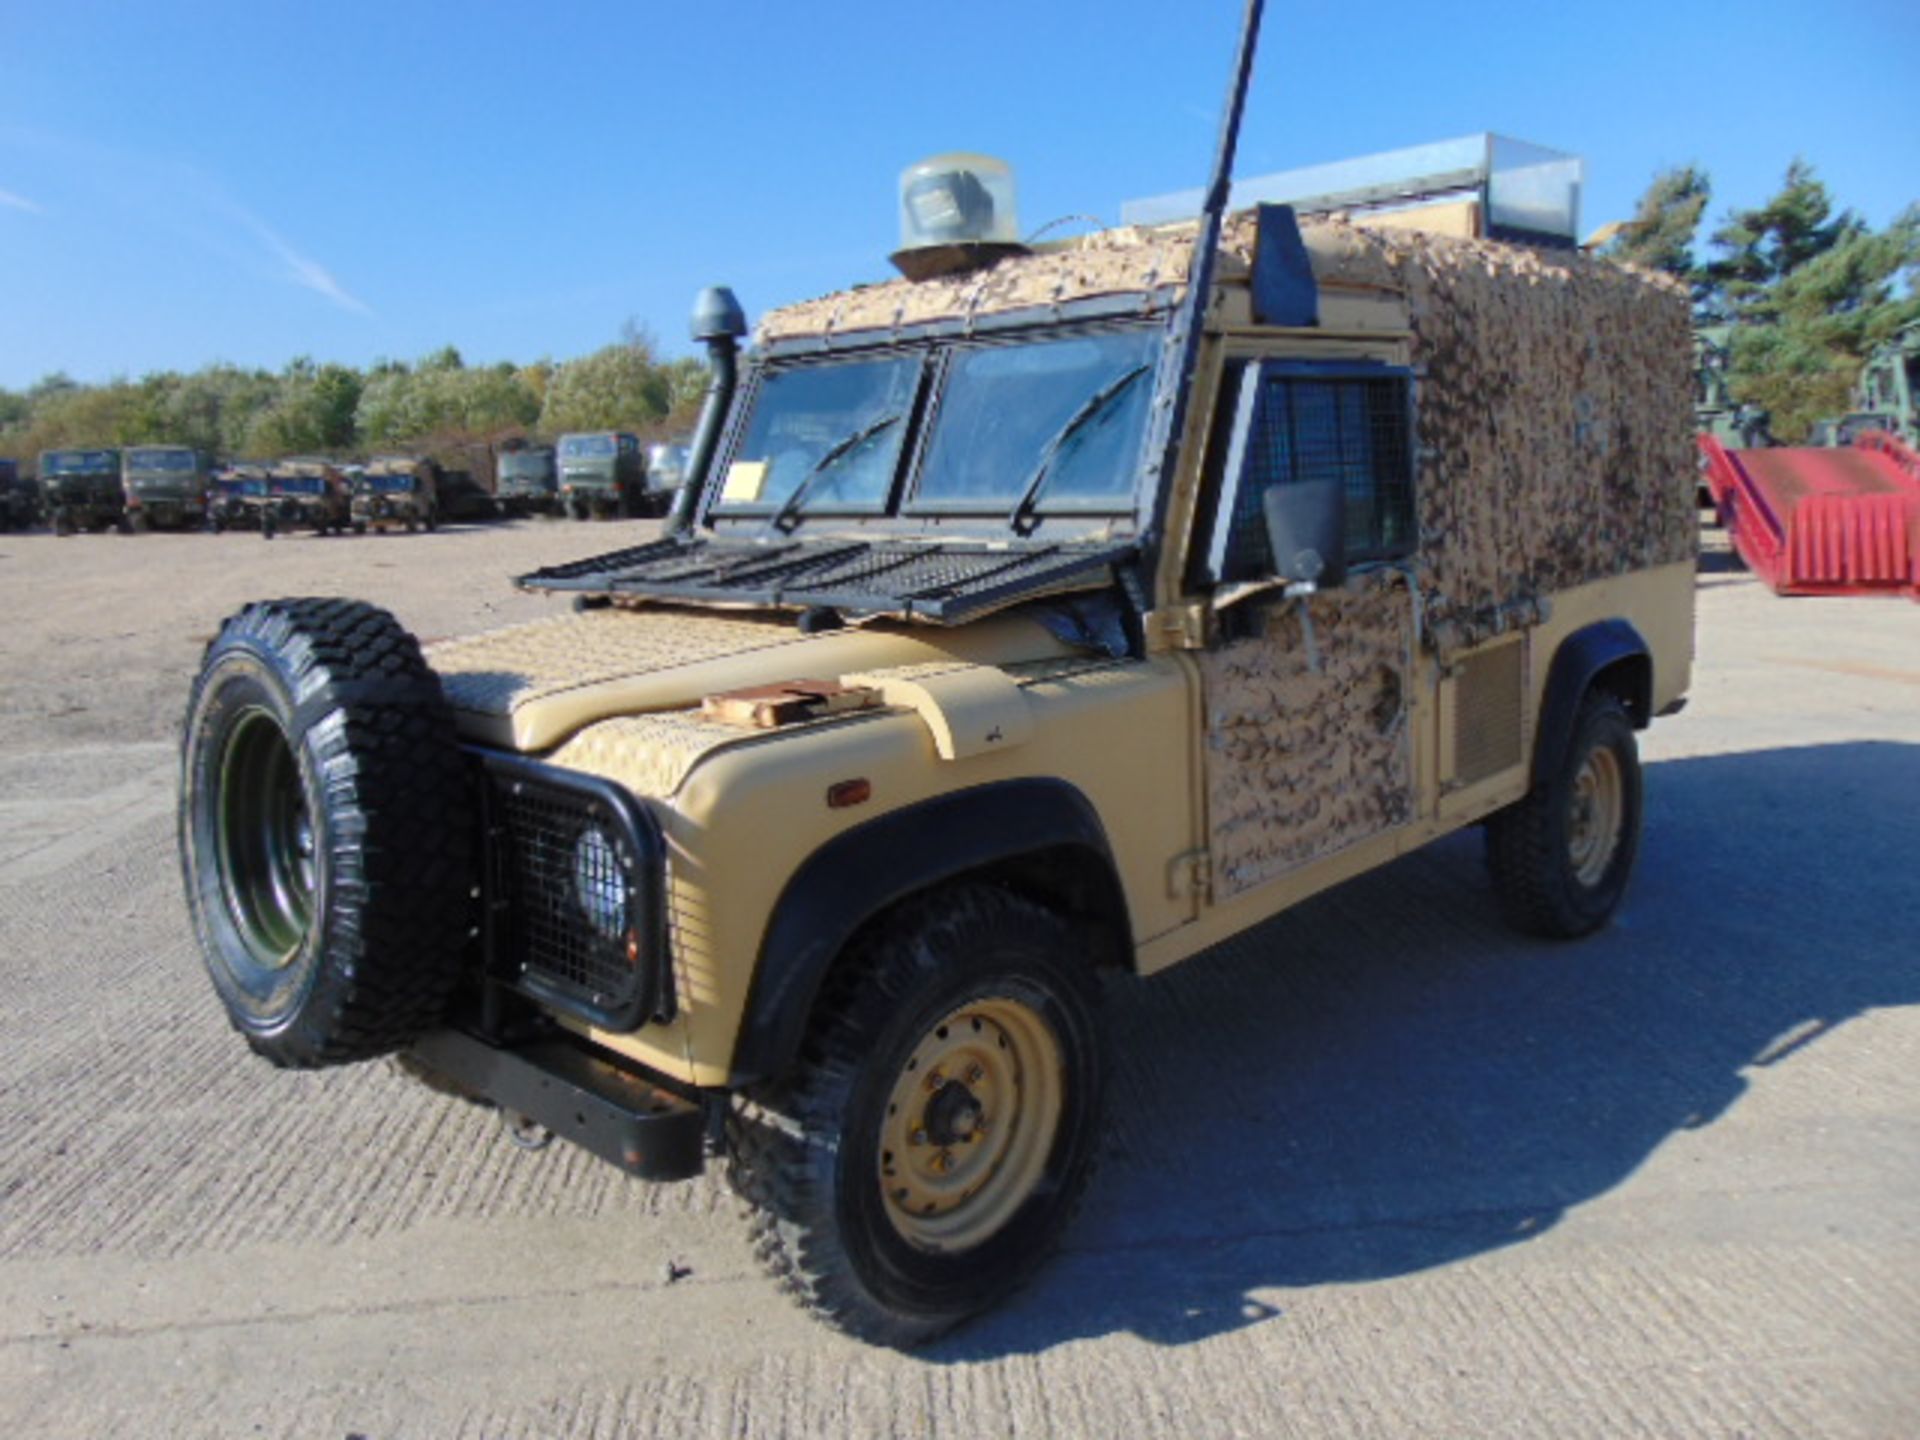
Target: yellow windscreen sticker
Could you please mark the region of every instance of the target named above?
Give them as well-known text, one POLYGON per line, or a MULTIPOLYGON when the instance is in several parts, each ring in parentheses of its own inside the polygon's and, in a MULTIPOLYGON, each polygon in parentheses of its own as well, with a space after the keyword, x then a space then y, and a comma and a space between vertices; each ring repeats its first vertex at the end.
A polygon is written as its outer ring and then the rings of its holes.
POLYGON ((731 464, 723 487, 722 498, 723 503, 750 503, 759 499, 763 488, 767 466, 765 461, 736 461, 731 464))

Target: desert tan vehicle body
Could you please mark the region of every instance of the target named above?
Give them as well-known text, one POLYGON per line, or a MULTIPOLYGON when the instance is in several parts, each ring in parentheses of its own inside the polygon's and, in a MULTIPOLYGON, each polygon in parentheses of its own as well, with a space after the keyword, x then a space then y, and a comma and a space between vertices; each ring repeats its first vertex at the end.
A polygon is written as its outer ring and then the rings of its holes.
MULTIPOLYGON (((1615 324, 1653 324, 1656 333, 1617 335, 1655 364, 1591 378, 1620 389, 1554 392, 1548 356, 1497 355, 1519 341, 1586 351, 1584 339, 1491 332, 1475 339, 1513 379, 1477 455, 1427 445, 1417 483, 1424 535, 1407 568, 1385 564, 1309 601, 1324 668, 1314 671, 1294 608, 1268 610, 1258 634, 1222 639, 1220 599, 1187 584, 1191 558, 1204 542, 1205 446, 1191 446, 1170 490, 1170 544, 1156 569, 1143 658, 1092 657, 1015 612, 955 629, 883 623, 807 637, 785 616, 750 617, 655 608, 603 610, 440 645, 429 654, 469 738, 605 778, 645 798, 663 820, 674 865, 668 902, 682 1003, 673 1022, 593 1040, 696 1086, 723 1086, 742 1078, 735 1051, 770 918, 793 876, 841 834, 954 792, 1018 780, 1063 781, 1088 802, 1109 841, 1133 967, 1159 971, 1318 891, 1484 816, 1526 793, 1552 661, 1572 634, 1622 620, 1646 642, 1651 678, 1637 704, 1645 720, 1685 694, 1692 657, 1694 518, 1689 502, 1686 314, 1655 283, 1585 259, 1324 226, 1306 231, 1323 291, 1321 325, 1291 332, 1253 323, 1243 249, 1220 281, 1192 403, 1202 424, 1228 403, 1221 380, 1231 362, 1286 358, 1419 363, 1406 285, 1436 310, 1428 324, 1444 336, 1447 280, 1492 307, 1536 272, 1569 275, 1620 304, 1615 324), (807 676, 875 686, 888 707, 765 733, 713 724, 699 713, 703 696, 807 676), (875 799, 842 811, 822 803, 824 776, 866 776, 875 799), (1634 434, 1607 418, 1611 402, 1666 423, 1634 434), (1540 447, 1532 475, 1502 455, 1528 441, 1540 447)), ((986 281, 895 282, 770 315, 762 338, 832 332, 850 347, 864 318, 890 325, 897 307, 1022 309, 1077 282, 1085 293, 1150 287, 1182 273, 1189 235, 1142 232, 998 266, 994 301, 971 298, 986 281)))
POLYGON ((355 484, 351 502, 351 522, 356 534, 398 525, 410 533, 421 527, 433 531, 439 522, 438 465, 434 460, 410 456, 376 456, 369 460, 355 484))
POLYGON ((318 535, 345 533, 350 517, 352 489, 344 474, 329 460, 315 457, 289 457, 269 464, 265 494, 242 493, 241 503, 257 515, 257 529, 268 540, 283 531, 309 527, 318 535))
POLYGON ((328 1064, 403 1049, 417 1073, 550 1126, 643 1178, 692 1174, 720 1124, 768 1266, 816 1313, 869 1339, 915 1344, 995 1301, 1054 1243, 1088 1179, 1102 1091, 1094 970, 1157 971, 1433 838, 1485 819, 1497 895, 1524 928, 1570 937, 1605 923, 1631 873, 1641 794, 1632 731, 1681 703, 1691 670, 1694 560, 1688 305, 1677 286, 1599 260, 1326 222, 1266 207, 1229 219, 1202 306, 1187 305, 1194 226, 1109 232, 941 277, 867 287, 767 315, 715 447, 697 442, 693 508, 670 537, 521 578, 591 608, 419 651, 387 615, 347 601, 275 601, 240 612, 210 647, 187 721, 181 836, 188 888, 216 986, 253 1046, 282 1065, 328 1064), (334 816, 336 772, 398 796, 334 816), (337 684, 346 724, 308 729, 337 684))

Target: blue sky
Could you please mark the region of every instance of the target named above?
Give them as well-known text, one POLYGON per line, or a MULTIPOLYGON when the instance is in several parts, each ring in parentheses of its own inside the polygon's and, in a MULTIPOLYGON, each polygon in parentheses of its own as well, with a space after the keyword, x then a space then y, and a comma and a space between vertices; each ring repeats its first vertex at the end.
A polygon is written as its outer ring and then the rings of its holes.
MULTIPOLYGON (((1001 155, 1017 168, 1023 229, 1072 213, 1117 220, 1121 201, 1200 184, 1209 157, 1240 7, 1238 0, 1151 4, 984 0, 963 8, 895 3, 508 4, 427 0, 147 4, 0 0, 0 386, 18 388, 55 369, 88 381, 223 360, 275 368, 297 354, 358 364, 456 344, 470 361, 576 356, 614 339, 630 317, 680 354, 692 295, 706 283, 731 283, 750 312, 888 273, 897 171, 925 154, 962 147, 1001 155)), ((1583 154, 1589 167, 1583 226, 1625 216, 1655 170, 1680 161, 1704 164, 1717 187, 1711 215, 1765 198, 1795 153, 1812 160, 1840 200, 1879 225, 1920 196, 1912 56, 1920 52, 1920 7, 1910 0, 1576 5, 1301 4, 1269 3, 1237 173, 1258 174, 1488 129, 1583 154)))

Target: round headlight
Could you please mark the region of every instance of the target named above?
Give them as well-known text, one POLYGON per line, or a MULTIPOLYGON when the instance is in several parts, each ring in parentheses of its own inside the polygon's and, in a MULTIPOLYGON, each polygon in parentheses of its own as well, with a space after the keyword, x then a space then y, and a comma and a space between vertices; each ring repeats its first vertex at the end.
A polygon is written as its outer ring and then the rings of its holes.
POLYGON ((617 939, 626 930, 627 890, 623 867, 615 843, 599 827, 589 827, 579 834, 573 849, 573 875, 576 903, 592 928, 604 938, 617 939))

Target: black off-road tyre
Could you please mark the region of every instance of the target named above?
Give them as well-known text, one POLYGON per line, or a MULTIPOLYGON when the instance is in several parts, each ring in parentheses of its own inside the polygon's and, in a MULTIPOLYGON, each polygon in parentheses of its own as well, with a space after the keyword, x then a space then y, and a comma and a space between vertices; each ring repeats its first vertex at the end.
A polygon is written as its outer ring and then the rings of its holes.
POLYGON ((1633 727, 1621 700, 1606 691, 1592 690, 1581 702, 1561 764, 1523 799, 1490 817, 1485 828, 1487 861, 1503 916, 1517 930, 1549 938, 1577 938, 1600 928, 1612 916, 1623 896, 1637 856, 1642 817, 1642 779, 1633 727), (1611 792, 1610 801, 1595 792, 1611 792))
POLYGON ((440 1022, 470 958, 476 869, 472 775, 457 741, 450 709, 415 640, 389 613, 358 601, 291 599, 251 604, 228 620, 207 648, 190 700, 183 737, 178 837, 187 899, 210 976, 232 1022, 256 1052, 283 1068, 307 1068, 369 1059, 398 1049, 440 1022))
POLYGON ((791 1073, 741 1096, 729 1118, 730 1178, 749 1207, 755 1255, 786 1291, 814 1316, 859 1339, 901 1349, 925 1343, 998 1302, 1027 1279, 1052 1250, 1078 1208, 1093 1171, 1108 1068, 1097 980, 1084 936, 1054 912, 998 889, 982 885, 950 888, 904 904, 865 933, 828 980, 791 1073), (944 1214, 902 1214, 900 1198, 941 1182, 920 1167, 952 1154, 956 1172, 995 1152, 1002 1162, 944 1214), (963 1107, 989 1096, 958 1139, 954 1106, 943 1110, 945 1133, 932 1135, 936 1110, 959 1083, 963 1107), (1058 1063, 1008 1066, 1022 1051, 1019 1032, 1058 1063), (951 1146, 913 1158, 887 1148, 905 1134, 907 1145, 951 1146), (987 1079, 968 1054, 997 1067, 987 1079), (929 1231, 964 1222, 931 1243, 929 1231))

